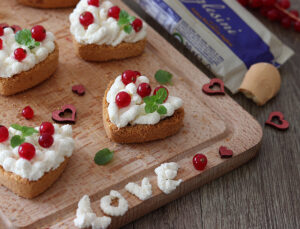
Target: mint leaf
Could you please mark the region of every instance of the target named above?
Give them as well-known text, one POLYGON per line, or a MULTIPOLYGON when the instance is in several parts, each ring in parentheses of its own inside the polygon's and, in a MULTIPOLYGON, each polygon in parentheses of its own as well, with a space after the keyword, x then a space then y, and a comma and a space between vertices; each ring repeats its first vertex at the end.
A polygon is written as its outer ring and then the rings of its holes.
POLYGON ((21 126, 17 124, 12 124, 11 127, 22 132, 22 136, 24 137, 33 135, 34 133, 38 133, 38 131, 31 127, 23 126, 21 126))
POLYGON ((125 10, 121 10, 119 14, 119 19, 127 18, 126 19, 129 17, 128 11, 127 13, 125 10))
POLYGON ((98 165, 104 165, 111 161, 113 157, 114 153, 114 152, 109 150, 108 148, 105 148, 97 152, 94 158, 94 162, 98 165))
POLYGON ((146 104, 149 103, 155 102, 155 98, 152 96, 146 96, 148 97, 144 97, 143 100, 146 104))
POLYGON ((130 24, 137 18, 134 16, 129 16, 128 19, 130 24))
POLYGON ((157 110, 157 111, 160 115, 164 115, 167 114, 167 110, 165 106, 161 105, 160 105, 157 110))
POLYGON ((16 135, 12 137, 10 141, 10 143, 13 149, 14 147, 15 149, 15 147, 20 145, 25 142, 25 138, 20 136, 21 135, 16 135))
POLYGON ((128 20, 127 18, 120 18, 118 21, 118 25, 120 26, 127 25, 129 21, 128 20))
POLYGON ((145 111, 148 115, 148 113, 152 113, 156 111, 158 109, 158 105, 154 103, 149 103, 151 104, 146 104, 145 109, 145 111))
POLYGON ((17 130, 22 131, 22 126, 17 124, 11 124, 11 127, 17 130))
POLYGON ((165 88, 161 88, 157 91, 156 96, 156 102, 159 104, 163 104, 166 99, 168 95, 168 93, 166 89, 165 88))
POLYGON ((30 49, 36 48, 35 47, 40 45, 40 42, 36 42, 32 37, 31 31, 27 29, 25 29, 18 31, 15 35, 15 39, 17 43, 27 46, 30 49))
POLYGON ((156 81, 160 83, 160 84, 164 84, 171 83, 169 84, 173 83, 171 82, 173 75, 170 73, 166 71, 162 70, 158 70, 155 74, 155 77, 156 81))
POLYGON ((130 25, 125 25, 124 28, 123 28, 126 33, 129 34, 132 32, 132 26, 130 25))

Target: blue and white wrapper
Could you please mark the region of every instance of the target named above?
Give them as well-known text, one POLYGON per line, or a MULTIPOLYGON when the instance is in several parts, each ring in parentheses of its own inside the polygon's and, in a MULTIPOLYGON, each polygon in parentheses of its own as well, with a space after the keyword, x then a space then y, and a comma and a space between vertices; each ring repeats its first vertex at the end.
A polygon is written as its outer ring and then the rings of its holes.
POLYGON ((218 77, 224 81, 225 85, 231 92, 236 93, 242 81, 245 74, 252 64, 260 62, 267 62, 279 67, 289 59, 294 53, 290 48, 285 45, 261 23, 235 0, 136 0, 143 9, 163 26, 168 32, 176 37, 198 56, 201 61, 218 77))

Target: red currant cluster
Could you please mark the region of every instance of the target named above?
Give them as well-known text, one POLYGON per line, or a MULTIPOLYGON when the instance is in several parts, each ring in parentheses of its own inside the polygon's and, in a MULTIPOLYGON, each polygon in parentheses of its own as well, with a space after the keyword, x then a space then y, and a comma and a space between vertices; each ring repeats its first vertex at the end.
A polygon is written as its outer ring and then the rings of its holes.
MULTIPOLYGON (((82 26, 86 29, 89 28, 87 27, 93 23, 94 23, 94 17, 92 13, 88 11, 85 11, 80 15, 79 20, 82 26)), ((119 17, 121 10, 118 6, 112 6, 108 11, 108 17, 111 17, 117 19, 115 20, 119 20, 119 17)), ((133 28, 136 32, 138 32, 142 29, 143 25, 143 23, 141 19, 137 18, 131 24, 133 28)), ((94 6, 95 7, 99 7, 99 0, 87 0, 88 5, 94 6)))
MULTIPOLYGON (((40 136, 38 141, 40 146, 44 148, 48 148, 53 145, 54 140, 52 135, 53 135, 55 130, 53 125, 49 122, 43 122, 39 128, 40 136)), ((27 160, 31 160, 35 155, 36 151, 35 147, 30 143, 25 142, 20 145, 18 149, 19 156, 27 160)), ((9 133, 8 129, 4 126, 0 126, 0 143, 7 141, 9 138, 9 133)))
POLYGON ((266 17, 270 20, 272 21, 276 21, 280 22, 283 27, 288 29, 289 28, 293 26, 295 30, 295 31, 300 32, 300 23, 299 12, 296 10, 289 10, 289 9, 291 5, 289 0, 237 0, 241 5, 254 9, 259 9, 261 14, 266 17))
MULTIPOLYGON (((131 97, 127 92, 123 91, 120 91, 116 96, 115 100, 118 107, 121 108, 127 107, 131 102, 131 97)), ((137 77, 141 76, 141 73, 137 71, 127 70, 126 71, 122 73, 122 82, 126 85, 130 83, 135 83, 137 78, 137 77)), ((137 89, 137 94, 138 94, 143 98, 150 95, 152 90, 150 85, 147 83, 140 83, 137 89)), ((157 86, 153 92, 153 95, 156 95, 157 91, 162 88, 166 89, 167 92, 169 96, 169 94, 168 89, 163 86, 159 86, 158 88, 157 86)), ((166 101, 168 97, 164 100, 166 101)))

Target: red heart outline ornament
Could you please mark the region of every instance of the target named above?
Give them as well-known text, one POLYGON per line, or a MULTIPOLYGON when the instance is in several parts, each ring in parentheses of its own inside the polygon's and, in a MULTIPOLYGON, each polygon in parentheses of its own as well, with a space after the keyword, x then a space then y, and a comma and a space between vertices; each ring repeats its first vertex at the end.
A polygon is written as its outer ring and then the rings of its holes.
POLYGON ((214 78, 208 83, 203 85, 202 90, 205 93, 209 95, 225 95, 224 84, 224 83, 221 79, 215 78, 214 78), (221 88, 218 90, 214 90, 212 89, 214 85, 217 85, 221 88))
POLYGON ((284 119, 284 114, 283 116, 282 112, 276 111, 275 112, 271 112, 269 116, 267 122, 266 120, 265 124, 276 128, 280 130, 287 130, 289 127, 289 123, 288 121, 284 119), (279 120, 280 124, 277 124, 273 122, 272 121, 273 118, 276 118, 276 116, 279 120))
POLYGON ((221 146, 219 149, 219 153, 222 159, 223 158, 229 158, 233 156, 233 151, 224 146, 221 146))
POLYGON ((68 105, 64 105, 61 110, 57 110, 52 113, 52 118, 55 122, 60 123, 64 123, 75 124, 76 120, 76 109, 73 105, 69 104, 68 105), (71 114, 72 112, 71 118, 66 118, 60 117, 67 111, 71 111, 71 114))
POLYGON ((79 96, 83 96, 85 93, 85 87, 82 85, 76 85, 72 86, 72 92, 73 92, 79 95, 79 96))

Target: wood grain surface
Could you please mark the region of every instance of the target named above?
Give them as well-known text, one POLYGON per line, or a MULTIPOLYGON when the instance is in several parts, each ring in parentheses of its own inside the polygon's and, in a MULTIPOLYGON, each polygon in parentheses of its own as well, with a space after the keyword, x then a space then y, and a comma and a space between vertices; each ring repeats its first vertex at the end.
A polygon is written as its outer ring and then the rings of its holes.
MULTIPOLYGON (((146 229, 169 228, 176 229, 189 228, 222 228, 226 229, 237 228, 282 228, 293 229, 300 228, 300 133, 299 129, 300 125, 300 34, 291 30, 285 30, 277 23, 273 23, 262 17, 256 11, 255 15, 275 34, 285 43, 295 50, 296 55, 281 68, 282 80, 282 86, 279 95, 261 108, 240 94, 235 95, 231 97, 256 118, 262 126, 267 119, 270 112, 277 110, 282 111, 291 125, 288 131, 284 132, 277 131, 269 127, 264 127, 264 135, 259 155, 254 160, 226 175, 163 207, 128 225, 123 229, 146 229)), ((140 15, 157 31, 201 70, 211 77, 214 77, 188 50, 145 13, 130 0, 124 1, 140 15)), ((300 11, 300 0, 290 0, 292 8, 300 11)))
MULTIPOLYGON (((14 1, 0 1, 0 18, 10 24, 18 24, 22 27, 30 27, 36 24, 42 24, 50 31, 55 33, 60 49, 60 65, 53 77, 42 84, 24 93, 11 97, 1 97, 0 103, 1 115, 1 124, 8 125, 12 123, 18 123, 37 127, 42 121, 51 121, 51 112, 66 104, 73 104, 77 109, 77 122, 74 126, 74 137, 76 141, 76 149, 62 177, 44 194, 32 200, 28 200, 18 197, 4 187, 0 187, 0 217, 4 228, 10 227, 27 228, 72 228, 78 201, 85 193, 91 196, 93 208, 98 216, 102 214, 99 205, 99 199, 113 189, 120 191, 129 202, 130 210, 122 217, 113 217, 112 222, 112 228, 117 228, 175 199, 239 166, 255 156, 260 144, 262 132, 258 123, 234 101, 228 96, 207 96, 201 92, 202 85, 209 82, 208 78, 194 66, 155 31, 149 27, 148 41, 145 53, 139 57, 117 62, 99 63, 88 63, 75 56, 69 31, 68 18, 71 9, 57 10, 38 10, 19 5, 14 1), (169 87, 170 93, 183 98, 186 116, 184 122, 184 128, 176 135, 165 140, 144 144, 119 145, 109 141, 103 129, 101 103, 103 95, 109 81, 126 69, 137 69, 149 77, 154 75, 156 69, 164 69, 174 73, 174 86, 169 87), (185 181, 171 195, 164 195, 157 187, 154 169, 166 161, 176 161, 181 167, 177 176, 185 181), (153 197, 147 201, 142 202, 124 190, 124 186, 130 181, 140 182, 144 176, 148 176, 153 186, 153 197), (93 161, 93 157, 98 150, 107 147, 115 151, 114 161, 105 166, 97 166, 93 161), (206 153, 209 162, 206 170, 199 172, 194 169, 191 162, 193 155, 198 152, 206 153), (30 105, 35 111, 36 115, 34 119, 29 121, 24 120, 19 113, 25 105, 30 105), (234 151, 234 157, 230 159, 221 159, 217 152, 220 145, 224 145, 234 151), (86 93, 84 97, 79 97, 71 92, 72 85, 80 83, 86 86, 86 93)), ((155 83, 152 77, 151 82, 155 83)))

